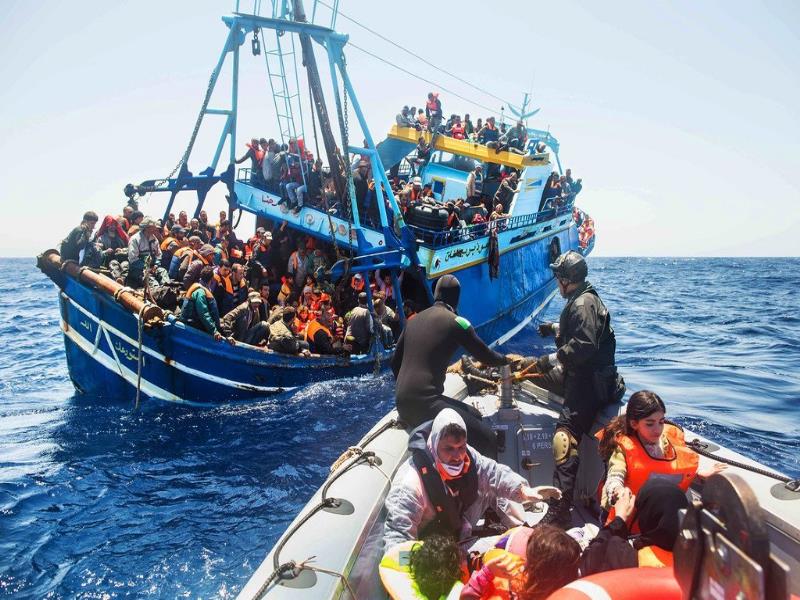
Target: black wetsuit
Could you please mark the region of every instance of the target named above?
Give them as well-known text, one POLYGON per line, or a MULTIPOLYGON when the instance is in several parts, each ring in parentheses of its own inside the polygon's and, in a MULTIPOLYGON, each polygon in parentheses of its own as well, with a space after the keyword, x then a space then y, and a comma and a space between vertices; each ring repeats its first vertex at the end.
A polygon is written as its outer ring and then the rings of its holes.
POLYGON ((496 443, 491 429, 481 421, 480 414, 472 407, 443 395, 446 370, 460 346, 486 365, 501 365, 507 362, 505 356, 490 349, 478 336, 469 322, 456 314, 452 307, 458 303, 458 280, 452 276, 444 276, 437 285, 436 291, 438 300, 429 308, 419 313, 408 322, 398 341, 392 361, 392 367, 396 380, 396 405, 400 417, 411 429, 434 417, 444 408, 453 408, 463 417, 468 430, 469 443, 487 457, 496 458, 496 443), (454 282, 454 287, 446 288, 454 282))
MULTIPOLYGON (((558 361, 564 366, 563 379, 555 376, 552 370, 538 384, 563 396, 565 401, 557 428, 567 430, 579 445, 583 435, 588 435, 599 410, 619 395, 618 385, 624 386, 624 382, 618 381, 615 363, 615 335, 610 323, 610 314, 590 283, 584 281, 569 297, 560 317, 559 334, 556 340, 558 361)), ((567 501, 571 501, 580 458, 576 454, 555 468, 554 483, 562 492, 567 501)))

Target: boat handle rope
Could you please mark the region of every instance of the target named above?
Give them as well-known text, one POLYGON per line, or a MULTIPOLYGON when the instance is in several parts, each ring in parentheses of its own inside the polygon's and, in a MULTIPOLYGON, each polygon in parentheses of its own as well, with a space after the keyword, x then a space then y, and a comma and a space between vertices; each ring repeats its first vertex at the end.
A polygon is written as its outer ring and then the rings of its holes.
POLYGON ((143 364, 143 330, 144 326, 143 319, 144 313, 148 306, 147 302, 143 304, 139 311, 138 316, 137 328, 138 332, 138 343, 137 366, 137 377, 135 402, 134 411, 139 408, 141 392, 142 364, 143 364))
POLYGON ((800 479, 793 479, 789 477, 775 473, 771 471, 754 466, 738 461, 717 455, 707 450, 708 445, 697 438, 686 443, 687 446, 698 454, 732 466, 774 479, 784 483, 787 490, 794 492, 800 492, 800 479))
POLYGON ((303 569, 313 570, 338 576, 343 580, 352 595, 353 591, 343 575, 335 571, 330 571, 308 565, 306 563, 316 557, 313 557, 301 563, 291 560, 284 563, 280 563, 280 553, 287 541, 307 522, 320 511, 326 508, 335 508, 341 505, 341 499, 326 496, 328 490, 337 479, 357 465, 364 463, 372 467, 377 467, 374 452, 363 450, 366 446, 387 430, 397 427, 405 427, 404 423, 396 419, 391 419, 372 434, 365 438, 360 445, 348 449, 343 456, 355 448, 359 448, 360 452, 354 452, 350 462, 332 474, 325 483, 321 492, 322 500, 306 513, 286 534, 277 545, 273 557, 273 571, 253 596, 253 600, 259 600, 273 582, 277 579, 292 579, 298 576, 303 569))

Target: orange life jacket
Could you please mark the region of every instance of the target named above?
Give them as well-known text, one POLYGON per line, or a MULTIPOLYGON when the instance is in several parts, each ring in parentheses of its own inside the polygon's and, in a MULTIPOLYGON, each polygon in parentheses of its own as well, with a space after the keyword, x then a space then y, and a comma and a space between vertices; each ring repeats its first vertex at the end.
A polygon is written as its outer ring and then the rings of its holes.
POLYGON ((639 549, 637 554, 639 567, 673 567, 673 553, 663 549, 655 545, 650 545, 639 549))
POLYGON ((207 299, 212 299, 213 295, 204 285, 198 282, 195 282, 189 287, 185 293, 185 298, 190 298, 194 292, 198 289, 202 289, 205 293, 207 299))
MULTIPOLYGON (((185 255, 194 251, 193 250, 190 246, 183 246, 175 251, 173 255, 173 256, 181 258, 185 255)), ((166 249, 164 248, 162 247, 162 249, 166 249)))
POLYGON ((258 163, 260 164, 264 161, 263 160, 265 153, 263 149, 262 150, 258 144, 254 149, 253 147, 250 143, 246 143, 246 147, 253 149, 255 152, 256 158, 258 163))
POLYGON ((305 334, 305 340, 313 343, 314 337, 319 330, 323 331, 333 340, 333 336, 329 328, 325 326, 315 319, 316 320, 309 321, 306 327, 305 334))
POLYGON ((229 295, 233 295, 233 286, 232 281, 230 276, 226 277, 221 276, 217 272, 213 276, 217 283, 224 286, 225 290, 229 295))
MULTIPOLYGON (((684 491, 688 490, 696 475, 699 462, 698 454, 686 446, 684 434, 680 427, 667 423, 664 427, 663 435, 667 437, 668 445, 664 458, 655 458, 649 455, 639 439, 637 435, 629 436, 621 433, 616 439, 617 446, 624 452, 627 470, 625 484, 634 495, 638 494, 641 489, 650 477, 662 478, 672 481, 684 491)), ((615 512, 612 506, 607 523, 615 518, 615 512)), ((636 522, 632 528, 632 532, 638 532, 638 526, 636 522)), ((602 430, 597 434, 602 436, 602 430)))

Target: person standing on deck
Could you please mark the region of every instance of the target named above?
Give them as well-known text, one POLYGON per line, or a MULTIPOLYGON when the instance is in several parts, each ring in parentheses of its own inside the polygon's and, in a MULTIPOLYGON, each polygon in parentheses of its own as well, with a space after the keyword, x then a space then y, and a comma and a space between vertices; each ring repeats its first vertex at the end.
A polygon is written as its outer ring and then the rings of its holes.
POLYGON ((482 454, 493 459, 497 457, 496 439, 490 427, 481 421, 480 413, 472 407, 443 395, 446 370, 458 350, 462 347, 485 365, 492 366, 508 364, 508 358, 492 350, 480 339, 469 321, 456 313, 461 289, 457 277, 448 274, 440 278, 436 285, 433 305, 418 314, 408 322, 398 341, 392 361, 392 369, 397 382, 396 389, 396 405, 400 417, 411 429, 432 418, 443 408, 453 408, 465 420, 471 444, 482 454))
POLYGON ((570 524, 570 512, 580 460, 578 449, 583 436, 589 434, 598 412, 604 406, 621 398, 625 391, 624 382, 618 375, 615 363, 615 337, 608 310, 591 284, 586 279, 588 269, 583 256, 573 250, 560 255, 550 266, 558 283, 559 290, 566 303, 558 323, 542 323, 538 330, 542 336, 556 335, 557 351, 536 359, 538 371, 544 375, 536 384, 564 397, 562 413, 557 424, 552 444, 555 462, 554 483, 562 492, 562 498, 551 506, 543 521, 566 527, 570 524))
POLYGON ((82 220, 79 226, 75 227, 61 243, 60 248, 61 261, 69 260, 79 261, 80 257, 80 252, 85 249, 90 239, 93 230, 99 219, 97 214, 91 211, 87 211, 83 216, 82 220))

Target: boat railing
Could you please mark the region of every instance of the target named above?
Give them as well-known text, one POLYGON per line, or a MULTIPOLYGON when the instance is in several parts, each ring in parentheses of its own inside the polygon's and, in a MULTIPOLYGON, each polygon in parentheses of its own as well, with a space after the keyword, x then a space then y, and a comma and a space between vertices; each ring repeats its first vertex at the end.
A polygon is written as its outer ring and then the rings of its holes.
MULTIPOLYGON (((427 247, 440 248, 455 245, 467 241, 487 236, 494 228, 499 232, 529 227, 538 224, 543 224, 560 216, 571 214, 573 209, 571 202, 558 208, 547 209, 539 212, 509 217, 461 227, 442 230, 435 230, 417 226, 412 223, 408 225, 415 234, 418 241, 427 247)), ((545 225, 542 230, 544 232, 549 230, 552 226, 545 225)))

